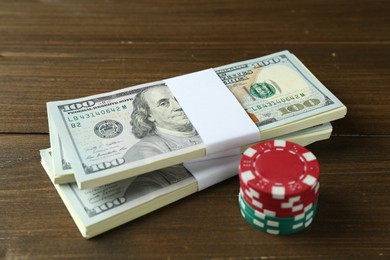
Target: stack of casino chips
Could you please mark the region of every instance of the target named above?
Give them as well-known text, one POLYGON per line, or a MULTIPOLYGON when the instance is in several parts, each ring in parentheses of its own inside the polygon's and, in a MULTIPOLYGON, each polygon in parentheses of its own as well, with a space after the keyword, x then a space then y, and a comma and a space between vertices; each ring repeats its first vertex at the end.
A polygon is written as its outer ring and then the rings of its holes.
POLYGON ((240 190, 239 197, 239 204, 241 212, 246 221, 256 228, 270 234, 291 234, 305 229, 312 221, 315 215, 318 201, 319 181, 319 164, 315 156, 307 149, 297 144, 291 142, 280 140, 273 140, 259 143, 248 148, 242 155, 239 167, 240 190))

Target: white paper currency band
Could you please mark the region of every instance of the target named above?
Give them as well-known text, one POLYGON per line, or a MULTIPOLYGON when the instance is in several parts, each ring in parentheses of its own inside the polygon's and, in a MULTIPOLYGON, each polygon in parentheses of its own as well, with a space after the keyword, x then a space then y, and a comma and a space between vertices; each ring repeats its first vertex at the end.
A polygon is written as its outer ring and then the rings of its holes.
POLYGON ((213 69, 205 70, 164 80, 176 98, 201 137, 206 147, 206 155, 220 152, 254 143, 260 141, 260 133, 258 128, 250 118, 237 100, 220 79, 213 69))
POLYGON ((236 156, 231 156, 195 162, 184 162, 184 166, 190 171, 197 181, 198 185, 198 191, 202 190, 225 180, 238 174, 238 166, 240 161, 241 155, 234 155, 236 156))

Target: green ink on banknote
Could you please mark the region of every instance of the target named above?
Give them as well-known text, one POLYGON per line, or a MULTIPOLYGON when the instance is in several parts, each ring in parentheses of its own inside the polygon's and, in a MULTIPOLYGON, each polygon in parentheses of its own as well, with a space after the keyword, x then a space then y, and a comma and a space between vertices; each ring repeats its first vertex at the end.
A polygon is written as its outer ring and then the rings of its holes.
POLYGON ((276 92, 275 87, 268 83, 264 82, 260 83, 256 83, 251 86, 249 92, 253 97, 260 98, 262 99, 272 97, 276 92))

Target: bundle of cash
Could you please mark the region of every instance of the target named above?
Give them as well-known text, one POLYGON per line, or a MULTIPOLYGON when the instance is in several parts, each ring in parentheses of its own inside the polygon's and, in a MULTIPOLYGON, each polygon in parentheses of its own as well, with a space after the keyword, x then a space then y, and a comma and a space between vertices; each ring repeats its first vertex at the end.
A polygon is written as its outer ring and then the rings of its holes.
POLYGON ((295 56, 287 51, 161 81, 149 83, 102 94, 70 100, 49 102, 47 106, 51 147, 41 151, 42 164, 84 237, 92 237, 237 174, 238 161, 241 153, 245 148, 258 141, 270 139, 284 139, 303 145, 329 138, 333 129, 329 122, 346 116, 346 108, 325 86, 321 84, 295 56))

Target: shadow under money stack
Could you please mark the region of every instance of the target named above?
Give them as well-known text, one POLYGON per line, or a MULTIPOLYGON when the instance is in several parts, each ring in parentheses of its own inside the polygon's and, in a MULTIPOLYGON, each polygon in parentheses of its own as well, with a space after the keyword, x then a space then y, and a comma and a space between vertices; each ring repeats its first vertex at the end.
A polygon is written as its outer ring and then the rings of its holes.
POLYGON ((248 148, 242 155, 239 167, 240 188, 239 199, 240 210, 246 221, 256 228, 270 234, 291 234, 303 230, 310 225, 316 213, 318 201, 319 181, 319 164, 315 156, 307 149, 297 144, 291 142, 279 140, 273 140, 256 144, 248 148))

